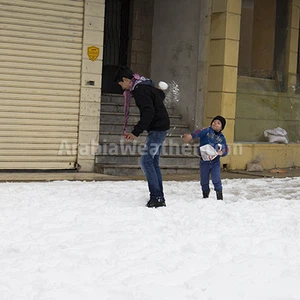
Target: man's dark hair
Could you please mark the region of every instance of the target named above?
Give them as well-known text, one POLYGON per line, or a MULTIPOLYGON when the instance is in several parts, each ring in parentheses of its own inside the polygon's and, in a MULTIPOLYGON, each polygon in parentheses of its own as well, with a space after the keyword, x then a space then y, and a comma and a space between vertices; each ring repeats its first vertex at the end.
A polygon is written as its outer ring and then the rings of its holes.
POLYGON ((117 83, 123 81, 123 77, 130 79, 134 78, 133 77, 133 73, 134 74, 132 70, 129 67, 125 66, 120 66, 116 72, 114 80, 117 83))

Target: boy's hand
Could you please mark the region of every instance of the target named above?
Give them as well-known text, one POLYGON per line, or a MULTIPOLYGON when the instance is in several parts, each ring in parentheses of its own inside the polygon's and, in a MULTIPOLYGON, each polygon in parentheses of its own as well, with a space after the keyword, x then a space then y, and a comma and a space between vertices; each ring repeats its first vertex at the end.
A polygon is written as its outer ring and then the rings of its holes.
POLYGON ((184 134, 183 139, 184 143, 189 143, 192 139, 192 135, 190 134, 186 134, 188 133, 184 134))
POLYGON ((131 133, 127 134, 126 133, 125 139, 128 140, 135 140, 137 137, 131 133))

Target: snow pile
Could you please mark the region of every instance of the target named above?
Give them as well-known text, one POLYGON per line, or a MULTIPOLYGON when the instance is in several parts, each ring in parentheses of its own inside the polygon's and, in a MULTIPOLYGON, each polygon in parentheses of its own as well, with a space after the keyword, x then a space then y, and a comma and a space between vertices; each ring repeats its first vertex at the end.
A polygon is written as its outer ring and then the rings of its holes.
POLYGON ((216 201, 213 190, 209 199, 201 199, 199 182, 164 182, 167 208, 149 209, 145 207, 148 197, 147 185, 144 181, 100 182, 0 183, 0 300, 157 300, 293 300, 300 299, 300 178, 286 179, 255 179, 223 180, 225 201, 216 201))

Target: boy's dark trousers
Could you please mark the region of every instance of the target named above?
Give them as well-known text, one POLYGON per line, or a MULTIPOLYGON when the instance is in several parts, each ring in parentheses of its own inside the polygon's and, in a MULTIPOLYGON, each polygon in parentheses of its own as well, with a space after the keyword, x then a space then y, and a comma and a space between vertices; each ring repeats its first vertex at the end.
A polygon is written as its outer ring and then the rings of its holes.
POLYGON ((220 172, 220 158, 218 155, 214 160, 210 161, 204 161, 200 158, 200 182, 203 194, 203 195, 207 194, 208 195, 210 190, 209 188, 209 184, 210 174, 214 187, 214 188, 217 193, 222 191, 222 186, 220 172))

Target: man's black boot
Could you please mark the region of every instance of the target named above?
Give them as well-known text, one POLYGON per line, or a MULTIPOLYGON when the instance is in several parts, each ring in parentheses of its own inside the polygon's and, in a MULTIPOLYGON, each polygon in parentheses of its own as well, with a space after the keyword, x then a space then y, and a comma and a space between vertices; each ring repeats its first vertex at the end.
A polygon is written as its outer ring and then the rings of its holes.
POLYGON ((165 207, 166 206, 165 199, 161 197, 156 197, 154 198, 150 198, 150 199, 146 205, 149 209, 150 208, 165 207))
POLYGON ((208 198, 209 196, 210 190, 206 191, 203 191, 203 198, 208 198))
POLYGON ((223 200, 223 195, 222 190, 220 191, 216 191, 217 200, 223 200))

